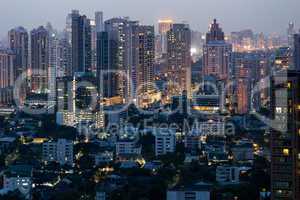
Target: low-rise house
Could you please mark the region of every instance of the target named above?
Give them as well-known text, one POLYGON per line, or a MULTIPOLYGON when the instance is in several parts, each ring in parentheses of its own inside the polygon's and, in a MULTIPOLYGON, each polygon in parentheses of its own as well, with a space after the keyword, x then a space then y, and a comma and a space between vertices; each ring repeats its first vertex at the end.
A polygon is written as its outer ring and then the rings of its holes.
POLYGON ((0 140, 0 154, 12 152, 10 151, 15 147, 16 143, 16 138, 14 137, 1 137, 0 140))
POLYGON ((95 165, 97 166, 101 164, 106 164, 112 162, 114 160, 113 153, 114 152, 105 151, 100 153, 99 153, 95 155, 95 165))
POLYGON ((167 200, 209 200, 211 199, 211 195, 212 185, 205 183, 201 183, 203 182, 188 186, 181 186, 183 187, 177 186, 167 191, 167 200))
POLYGON ((234 160, 239 161, 253 161, 254 159, 254 153, 253 144, 251 143, 241 143, 234 145, 231 149, 232 155, 234 159, 234 160))
POLYGON ((157 171, 158 170, 162 167, 162 162, 160 161, 155 160, 157 161, 153 161, 145 163, 144 168, 145 169, 149 170, 153 172, 157 171))
POLYGON ((31 199, 32 181, 32 172, 33 170, 31 166, 25 165, 14 165, 9 167, 9 169, 5 172, 3 180, 4 180, 3 185, 3 189, 0 190, 0 195, 4 195, 10 192, 14 191, 18 191, 23 195, 25 199, 31 199))
POLYGON ((125 161, 121 162, 120 168, 123 169, 124 169, 139 168, 139 164, 137 162, 133 161, 125 161))
POLYGON ((239 183, 240 172, 240 168, 236 166, 224 165, 222 166, 218 166, 216 169, 216 181, 221 184, 235 184, 239 183))

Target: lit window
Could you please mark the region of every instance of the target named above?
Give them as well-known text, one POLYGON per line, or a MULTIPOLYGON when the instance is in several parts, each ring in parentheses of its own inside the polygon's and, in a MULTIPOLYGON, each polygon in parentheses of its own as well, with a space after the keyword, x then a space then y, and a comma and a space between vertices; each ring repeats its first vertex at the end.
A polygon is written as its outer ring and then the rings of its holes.
POLYGON ((283 153, 285 156, 289 156, 289 149, 283 149, 283 153))
POLYGON ((276 112, 278 113, 282 113, 282 108, 280 107, 276 107, 276 112))

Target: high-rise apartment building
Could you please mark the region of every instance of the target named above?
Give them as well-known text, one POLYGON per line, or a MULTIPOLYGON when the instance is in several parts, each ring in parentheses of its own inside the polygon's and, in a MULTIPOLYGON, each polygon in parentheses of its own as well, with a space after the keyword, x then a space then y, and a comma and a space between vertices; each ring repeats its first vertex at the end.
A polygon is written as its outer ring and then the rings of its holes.
POLYGON ((46 26, 46 29, 48 33, 49 49, 49 63, 48 78, 48 82, 49 98, 53 99, 54 100, 55 99, 56 91, 56 84, 57 70, 59 58, 58 57, 58 46, 59 40, 57 31, 53 28, 50 22, 48 22, 46 26))
POLYGON ((272 77, 271 107, 273 120, 271 132, 271 200, 296 200, 300 199, 300 127, 298 123, 300 115, 300 95, 298 91, 300 90, 300 74, 298 71, 288 70, 282 70, 275 73, 272 77))
POLYGON ((288 41, 288 45, 291 49, 293 47, 294 41, 294 34, 296 33, 295 31, 295 27, 293 22, 290 22, 288 25, 287 33, 288 41))
POLYGON ((103 16, 103 12, 98 11, 96 12, 95 13, 95 17, 96 31, 97 33, 105 31, 104 30, 104 23, 103 16))
MULTIPOLYGON (((100 69, 104 68, 111 71, 109 72, 114 78, 112 79, 117 79, 116 84, 116 88, 111 88, 114 90, 111 94, 116 94, 123 98, 125 102, 129 99, 130 93, 133 90, 129 89, 132 87, 130 79, 131 79, 131 68, 133 64, 133 60, 132 39, 132 27, 139 23, 135 21, 131 21, 127 18, 113 18, 105 21, 105 32, 107 33, 101 34, 100 32, 99 44, 98 42, 100 48, 98 48, 99 51, 104 50, 98 54, 98 75, 100 69), (101 58, 103 56, 107 58, 105 62, 105 58, 101 58)), ((105 74, 109 73, 106 70, 105 74)))
POLYGON ((191 56, 190 52, 191 46, 191 32, 187 24, 173 24, 172 28, 167 33, 167 40, 168 38, 167 47, 168 69, 168 79, 170 83, 170 95, 178 95, 182 94, 186 91, 189 97, 191 84, 191 56))
POLYGON ((300 32, 299 34, 295 34, 294 37, 294 53, 293 51, 294 55, 294 65, 296 70, 300 70, 300 32))
POLYGON ((102 97, 107 98, 113 97, 118 95, 118 85, 117 80, 118 82, 117 74, 109 71, 113 71, 117 70, 116 59, 116 55, 118 50, 117 47, 117 42, 113 40, 110 39, 108 32, 99 32, 101 33, 97 33, 97 64, 98 90, 101 94, 102 97))
POLYGON ((84 15, 80 15, 79 11, 72 11, 72 63, 73 73, 81 73, 90 72, 92 69, 92 58, 91 41, 91 31, 90 20, 84 15))
POLYGON ((160 54, 160 56, 167 53, 167 32, 171 29, 173 24, 173 20, 167 19, 163 20, 159 20, 158 24, 158 28, 159 40, 158 45, 156 51, 157 49, 158 54, 160 54))
POLYGON ((49 34, 47 30, 42 26, 38 27, 38 28, 31 31, 31 90, 34 92, 47 92, 48 88, 49 72, 49 54, 49 34))
POLYGON ((131 75, 133 83, 134 94, 139 96, 141 95, 145 95, 150 92, 154 89, 153 83, 154 79, 154 62, 155 46, 154 42, 155 38, 154 27, 152 26, 144 26, 138 25, 133 27, 133 65, 131 68, 131 75))
POLYGON ((69 43, 68 38, 68 33, 66 32, 64 32, 62 37, 60 38, 58 42, 57 53, 57 67, 56 76, 58 77, 71 76, 72 74, 72 50, 71 43, 69 43))
POLYGON ((10 105, 12 104, 13 96, 13 90, 15 73, 14 66, 14 58, 15 56, 13 52, 9 50, 1 50, 0 48, 0 106, 5 106, 10 105))
POLYGON ((246 67, 242 65, 237 68, 236 77, 236 84, 237 90, 236 88, 237 94, 236 92, 237 100, 236 99, 237 107, 237 113, 240 114, 247 114, 250 108, 250 99, 251 93, 250 77, 249 79, 250 74, 250 70, 246 67))
POLYGON ((10 87, 14 85, 14 79, 15 75, 14 64, 14 55, 12 51, 8 50, 0 50, 0 88, 5 88, 10 87))
POLYGON ((207 75, 214 76, 219 80, 227 80, 228 78, 229 70, 230 58, 230 54, 232 50, 232 46, 229 44, 225 42, 224 33, 220 27, 216 20, 214 20, 214 22, 210 25, 210 29, 208 33, 206 35, 206 43, 203 48, 203 75, 207 75))
POLYGON ((9 48, 14 52, 15 56, 14 64, 15 68, 15 79, 21 74, 27 70, 29 66, 29 59, 28 40, 28 33, 26 29, 22 27, 18 27, 13 29, 12 29, 8 32, 9 48))

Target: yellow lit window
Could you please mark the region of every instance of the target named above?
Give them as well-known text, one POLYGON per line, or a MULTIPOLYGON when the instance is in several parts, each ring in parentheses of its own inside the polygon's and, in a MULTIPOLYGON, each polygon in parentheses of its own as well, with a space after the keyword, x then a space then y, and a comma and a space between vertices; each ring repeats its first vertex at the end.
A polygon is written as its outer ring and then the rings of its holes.
POLYGON ((291 83, 289 81, 287 84, 287 88, 291 88, 291 83))
POLYGON ((289 156, 289 149, 283 149, 283 153, 285 156, 289 156))

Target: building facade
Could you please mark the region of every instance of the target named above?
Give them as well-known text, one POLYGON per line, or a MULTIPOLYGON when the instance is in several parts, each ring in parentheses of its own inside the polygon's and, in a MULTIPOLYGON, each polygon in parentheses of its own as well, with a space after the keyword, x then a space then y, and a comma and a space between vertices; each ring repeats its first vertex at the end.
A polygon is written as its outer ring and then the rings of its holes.
POLYGON ((300 102, 299 88, 300 84, 300 74, 298 71, 288 70, 282 70, 273 75, 272 78, 271 106, 273 122, 272 121, 271 136, 271 200, 296 200, 300 198, 300 176, 299 172, 300 166, 300 128, 298 122, 300 114, 299 106, 300 102))
POLYGON ((90 20, 84 15, 80 15, 79 11, 73 10, 71 15, 72 17, 72 68, 73 68, 72 72, 75 73, 80 73, 91 72, 92 70, 92 44, 90 20))
POLYGON ((65 139, 59 139, 56 141, 50 141, 43 143, 43 160, 49 162, 56 162, 60 164, 61 165, 73 165, 74 158, 73 153, 73 142, 65 139))
POLYGON ((11 29, 8 33, 9 45, 10 49, 14 52, 15 56, 14 64, 15 68, 15 79, 21 74, 27 70, 29 66, 29 50, 28 46, 29 42, 29 38, 28 33, 26 29, 22 27, 16 27, 18 28, 11 29))
POLYGON ((138 97, 138 100, 140 100, 139 105, 143 104, 143 96, 146 102, 147 97, 154 89, 153 80, 154 82, 154 68, 155 46, 154 41, 155 37, 154 28, 153 26, 144 26, 138 25, 133 27, 133 65, 131 68, 131 73, 133 88, 132 86, 133 91, 133 95, 138 97))
POLYGON ((227 80, 229 75, 230 54, 232 50, 232 46, 229 44, 225 42, 225 40, 224 33, 215 19, 213 23, 210 25, 210 29, 208 33, 206 35, 206 43, 203 48, 203 75, 207 75, 214 76, 219 80, 227 80))
POLYGON ((38 28, 31 31, 31 88, 32 92, 47 92, 48 88, 49 76, 49 72, 50 68, 49 61, 50 56, 49 47, 49 34, 47 30, 42 26, 38 27, 38 28))
POLYGON ((186 93, 190 96, 191 84, 191 56, 190 52, 191 46, 191 32, 187 24, 173 24, 171 29, 167 33, 167 48, 168 70, 168 78, 170 85, 169 91, 171 96, 186 93))
POLYGON ((166 129, 160 129, 156 131, 155 138, 155 155, 158 156, 165 155, 169 153, 174 153, 176 150, 176 138, 175 131, 170 130, 166 129))

